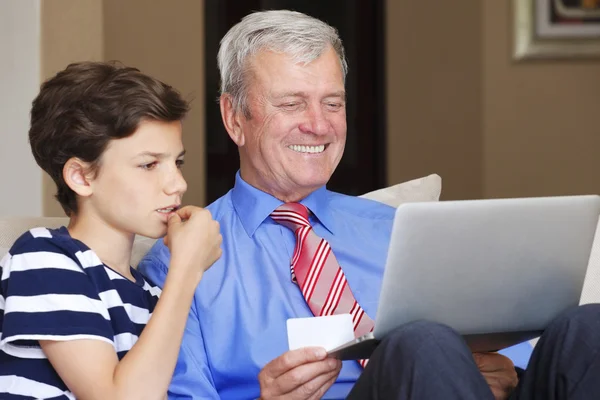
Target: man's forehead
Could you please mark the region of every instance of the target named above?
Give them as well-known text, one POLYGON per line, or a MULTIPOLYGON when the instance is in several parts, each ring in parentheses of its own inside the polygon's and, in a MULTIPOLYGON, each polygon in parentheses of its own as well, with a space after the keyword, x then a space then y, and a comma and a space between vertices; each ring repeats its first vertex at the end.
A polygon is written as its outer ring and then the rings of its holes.
POLYGON ((302 68, 309 68, 320 60, 330 56, 332 60, 335 60, 339 66, 341 72, 343 68, 338 56, 334 49, 330 46, 328 46, 313 59, 307 62, 307 57, 303 57, 302 55, 296 55, 267 48, 263 48, 248 57, 246 61, 248 69, 252 69, 258 65, 256 64, 261 64, 262 67, 270 65, 277 61, 282 61, 287 62, 291 65, 302 68))

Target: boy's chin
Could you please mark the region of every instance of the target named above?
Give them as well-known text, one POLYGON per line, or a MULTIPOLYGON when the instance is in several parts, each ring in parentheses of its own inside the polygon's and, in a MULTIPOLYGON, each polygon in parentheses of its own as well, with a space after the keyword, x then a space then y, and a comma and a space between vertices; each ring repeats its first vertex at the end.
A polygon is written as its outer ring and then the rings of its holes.
POLYGON ((146 228, 137 232, 136 235, 152 239, 158 239, 163 237, 167 234, 167 230, 166 225, 162 227, 146 228))

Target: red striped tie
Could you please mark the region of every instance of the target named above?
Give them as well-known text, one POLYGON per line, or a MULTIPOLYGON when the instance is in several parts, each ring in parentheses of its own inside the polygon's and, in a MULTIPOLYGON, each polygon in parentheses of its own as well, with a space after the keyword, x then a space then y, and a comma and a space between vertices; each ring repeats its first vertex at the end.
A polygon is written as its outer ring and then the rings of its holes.
MULTIPOLYGON (((315 234, 308 220, 308 210, 304 205, 297 203, 287 203, 277 208, 271 215, 274 220, 292 230, 296 237, 296 244, 291 263, 292 280, 297 283, 312 312, 316 316, 324 316, 348 313, 352 315, 355 336, 359 337, 371 331, 374 327, 374 323, 357 302, 354 297, 343 273, 327 241, 315 234)), ((361 365, 365 365, 367 360, 360 360, 361 365)))

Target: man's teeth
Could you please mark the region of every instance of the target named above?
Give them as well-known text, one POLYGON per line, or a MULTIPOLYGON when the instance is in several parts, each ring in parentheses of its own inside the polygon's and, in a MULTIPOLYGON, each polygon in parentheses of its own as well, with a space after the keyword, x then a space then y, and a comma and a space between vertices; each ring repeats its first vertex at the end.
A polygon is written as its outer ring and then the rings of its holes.
POLYGON ((171 212, 175 210, 175 208, 162 208, 164 209, 159 209, 156 211, 163 213, 167 213, 171 212))
POLYGON ((294 151, 302 153, 321 153, 325 150, 325 145, 314 146, 294 145, 290 145, 289 148, 294 151))

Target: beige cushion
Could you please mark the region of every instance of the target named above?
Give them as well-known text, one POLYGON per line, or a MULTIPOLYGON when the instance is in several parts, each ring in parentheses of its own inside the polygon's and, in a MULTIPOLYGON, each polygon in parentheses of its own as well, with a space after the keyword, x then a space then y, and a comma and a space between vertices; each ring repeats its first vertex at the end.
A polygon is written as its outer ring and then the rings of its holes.
POLYGON ((384 203, 394 207, 406 202, 417 202, 438 201, 441 193, 442 185, 442 181, 440 176, 436 174, 431 175, 398 184, 367 193, 361 196, 370 199, 384 203))
MULTIPOLYGON (((0 218, 0 260, 6 254, 16 239, 22 235, 26 231, 36 227, 57 228, 61 226, 65 226, 69 223, 69 218, 51 217, 10 217, 6 218, 0 218)), ((140 236, 136 236, 132 252, 131 263, 132 267, 136 267, 141 259, 155 242, 155 239, 140 236)))

